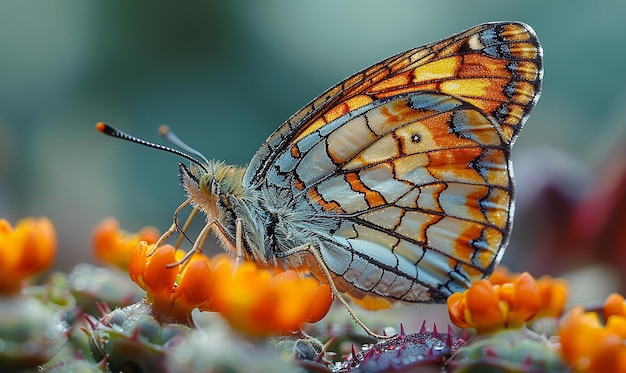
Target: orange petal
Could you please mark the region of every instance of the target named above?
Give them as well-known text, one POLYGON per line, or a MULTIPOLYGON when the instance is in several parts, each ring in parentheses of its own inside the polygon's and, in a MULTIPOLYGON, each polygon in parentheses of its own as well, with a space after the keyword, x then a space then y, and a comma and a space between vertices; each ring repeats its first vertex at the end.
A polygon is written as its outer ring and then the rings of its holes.
POLYGON ((56 233, 52 224, 48 218, 26 218, 19 220, 14 229, 7 220, 0 220, 0 292, 6 294, 18 292, 21 287, 23 280, 49 268, 54 260, 56 252, 56 233))
POLYGON ((17 223, 15 234, 20 237, 22 246, 19 263, 16 269, 22 273, 29 275, 34 274, 49 268, 53 261, 56 253, 56 233, 50 220, 44 217, 39 219, 33 219, 27 218, 17 223))
POLYGON ((157 228, 150 226, 148 226, 143 228, 137 233, 139 240, 148 242, 150 244, 156 243, 160 237, 161 234, 157 228))
POLYGON ((616 293, 611 293, 607 298, 604 304, 603 311, 604 318, 608 320, 610 316, 616 315, 619 316, 626 316, 626 304, 624 300, 624 297, 616 293))
POLYGON ((11 234, 13 230, 13 228, 9 221, 5 219, 0 219, 0 238, 1 240, 2 236, 11 234))
POLYGON ((152 246, 147 244, 145 241, 140 241, 137 245, 131 256, 129 264, 129 274, 132 280, 139 285, 142 289, 146 290, 145 284, 143 278, 147 262, 146 254, 151 250, 152 250, 152 246))
POLYGON ((559 333, 561 344, 562 355, 567 362, 576 369, 581 370, 587 370, 591 360, 601 346, 605 335, 596 313, 585 313, 583 308, 579 306, 570 310, 564 317, 559 328, 559 333))
POLYGON ((311 300, 310 295, 303 287, 303 283, 297 275, 295 278, 286 281, 274 278, 271 285, 271 292, 276 301, 270 308, 273 315, 273 324, 272 328, 276 331, 286 332, 298 329, 308 313, 309 304, 311 300))
POLYGON ((617 338, 616 336, 609 335, 602 340, 601 340, 595 355, 592 356, 589 362, 589 366, 585 372, 594 373, 619 372, 624 372, 626 369, 626 352, 621 338, 617 338))
POLYGON ((113 218, 106 218, 93 229, 92 238, 95 257, 104 262, 124 270, 128 270, 130 263, 130 258, 138 242, 145 241, 150 244, 154 243, 158 240, 159 236, 158 230, 153 227, 145 227, 139 233, 135 234, 128 233, 120 229, 118 221, 113 218))
POLYGON ((502 284, 514 281, 515 276, 508 270, 508 268, 502 265, 496 267, 493 273, 489 276, 488 281, 495 285, 502 284))
POLYGON ((92 242, 95 257, 103 261, 107 262, 116 251, 112 249, 116 246, 119 238, 119 222, 114 218, 106 218, 95 226, 92 232, 92 242))
POLYGON ((143 274, 143 279, 147 288, 146 290, 151 293, 162 295, 169 293, 173 290, 176 278, 178 275, 179 269, 177 266, 173 267, 168 267, 168 265, 174 263, 176 260, 176 251, 174 247, 170 245, 164 245, 156 250, 150 257, 143 274))
POLYGON ((549 276, 543 276, 536 281, 539 292, 540 302, 540 310, 535 317, 558 317, 562 314, 566 304, 568 296, 568 286, 565 280, 552 278, 549 276))
POLYGON ((457 326, 461 328, 468 328, 473 327, 467 321, 465 317, 465 313, 467 309, 466 301, 465 297, 465 293, 454 293, 447 298, 447 303, 449 315, 451 322, 457 326))
POLYGON ((514 285, 515 290, 514 297, 509 318, 509 322, 521 324, 533 317, 539 310, 540 304, 539 292, 535 281, 531 275, 526 272, 524 272, 515 280, 514 285))
POLYGON ((468 289, 466 294, 467 304, 467 308, 471 316, 471 320, 477 329, 489 329, 493 327, 501 326, 505 324, 505 315, 500 307, 499 300, 492 284, 488 281, 483 279, 476 282, 468 289))
POLYGON ((626 317, 615 315, 611 315, 606 321, 606 330, 613 334, 618 335, 621 339, 626 340, 626 317))
POLYGON ((185 265, 183 272, 175 294, 179 301, 185 302, 190 309, 194 308, 206 303, 202 309, 206 310, 210 310, 210 300, 214 291, 215 278, 210 266, 208 258, 200 254, 194 254, 185 265))
POLYGON ((331 291, 330 284, 324 283, 311 290, 311 302, 309 308, 309 312, 307 316, 304 321, 314 323, 322 319, 329 311, 333 301, 333 296, 331 291))

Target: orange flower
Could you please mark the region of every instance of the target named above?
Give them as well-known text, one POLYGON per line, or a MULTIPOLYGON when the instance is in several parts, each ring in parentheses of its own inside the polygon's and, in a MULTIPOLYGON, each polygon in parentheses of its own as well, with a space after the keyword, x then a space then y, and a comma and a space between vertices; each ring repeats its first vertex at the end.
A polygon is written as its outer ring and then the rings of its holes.
POLYGON ((523 273, 512 282, 494 285, 487 280, 480 280, 475 283, 467 290, 462 293, 455 293, 450 296, 447 301, 450 318, 453 323, 462 328, 474 328, 480 333, 503 328, 519 328, 539 311, 540 305, 539 291, 533 278, 527 273, 523 273))
POLYGON ((626 320, 623 316, 613 315, 609 317, 605 326, 601 325, 598 314, 591 312, 585 312, 579 305, 568 312, 561 322, 558 333, 560 338, 563 358, 575 371, 583 371, 591 373, 598 372, 626 372, 626 320))
POLYGON ((622 316, 622 317, 626 316, 626 303, 623 296, 617 293, 613 293, 607 297, 606 301, 605 301, 603 309, 603 314, 606 321, 612 316, 622 316))
POLYGON ((96 258, 108 264, 124 270, 128 270, 131 255, 137 245, 141 241, 145 241, 149 244, 156 243, 160 235, 157 229, 153 227, 146 227, 134 234, 128 233, 119 229, 119 225, 117 220, 113 218, 106 218, 94 228, 92 235, 94 253, 96 258))
MULTIPOLYGON (((171 244, 160 247, 147 257, 154 247, 143 241, 137 245, 130 259, 129 266, 129 272, 131 279, 147 292, 146 301, 152 308, 152 314, 160 323, 170 323, 174 322, 191 325, 191 311, 198 305, 186 303, 187 298, 176 300, 175 296, 181 271, 185 266, 168 266, 184 257, 184 251, 175 249, 171 244)), ((185 263, 192 264, 202 255, 195 254, 185 263)))
POLYGON ((20 290, 23 280, 49 268, 54 259, 56 251, 56 234, 53 226, 49 219, 43 217, 38 219, 28 218, 20 220, 14 229, 6 219, 0 219, 0 294, 7 294, 15 293, 20 290))
POLYGON ((320 320, 328 311, 332 302, 332 295, 328 284, 321 284, 313 278, 301 278, 295 271, 274 272, 267 269, 259 269, 253 262, 243 262, 237 266, 232 258, 223 254, 211 259, 199 254, 194 254, 180 266, 166 268, 181 258, 184 252, 168 245, 158 248, 151 256, 145 257, 153 247, 141 242, 133 253, 129 270, 131 278, 148 293, 147 302, 152 305, 154 318, 162 322, 177 322, 190 324, 191 311, 195 308, 205 311, 219 312, 234 328, 249 334, 263 336, 287 332, 298 329, 303 322, 315 322, 320 320))
POLYGON ((532 319, 537 319, 543 317, 551 317, 555 318, 560 317, 564 310, 568 295, 568 285, 565 280, 548 276, 542 276, 536 281, 540 298, 540 310, 532 319))
POLYGON ((219 255, 214 260, 214 269, 216 273, 216 284, 213 296, 213 303, 214 309, 222 314, 233 327, 248 334, 259 335, 271 335, 280 332, 288 332, 298 329, 303 322, 317 322, 326 315, 332 302, 332 295, 328 284, 320 284, 314 277, 302 278, 293 270, 275 273, 267 269, 258 269, 254 263, 248 262, 241 263, 236 269, 232 259, 224 255, 219 255))
MULTIPOLYGON (((568 295, 568 285, 564 280, 547 276, 543 276, 535 281, 539 292, 540 302, 540 309, 532 319, 537 319, 543 317, 558 317, 562 314, 566 304, 568 295)), ((507 283, 513 282, 518 278, 520 274, 511 273, 505 266, 498 266, 488 279, 493 285, 501 285, 507 283)))

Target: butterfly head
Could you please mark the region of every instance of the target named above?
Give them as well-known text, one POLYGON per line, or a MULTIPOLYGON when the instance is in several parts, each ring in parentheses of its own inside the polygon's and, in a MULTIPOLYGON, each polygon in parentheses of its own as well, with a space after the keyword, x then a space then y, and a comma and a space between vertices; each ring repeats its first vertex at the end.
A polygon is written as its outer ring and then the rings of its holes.
POLYGON ((180 176, 180 182, 186 191, 188 196, 194 204, 210 216, 217 217, 219 214, 218 205, 228 205, 229 196, 240 196, 243 191, 242 180, 245 169, 240 167, 227 165, 220 161, 211 160, 202 167, 193 163, 188 167, 183 164, 179 164, 180 176))

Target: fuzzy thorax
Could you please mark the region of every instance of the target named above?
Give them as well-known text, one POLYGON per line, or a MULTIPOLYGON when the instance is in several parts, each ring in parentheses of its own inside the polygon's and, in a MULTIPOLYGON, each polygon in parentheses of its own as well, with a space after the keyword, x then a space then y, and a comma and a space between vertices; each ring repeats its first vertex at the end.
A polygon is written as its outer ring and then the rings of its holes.
POLYGON ((242 184, 245 168, 227 165, 222 162, 210 161, 203 168, 192 164, 189 168, 180 164, 181 183, 186 191, 189 199, 194 207, 206 214, 208 226, 211 232, 217 236, 223 247, 239 254, 263 267, 273 267, 294 268, 302 265, 302 258, 298 255, 283 256, 280 252, 315 242, 314 238, 310 236, 310 232, 325 226, 324 220, 315 219, 310 213, 310 205, 294 203, 293 196, 286 192, 275 188, 246 189, 242 184), (241 220, 240 232, 242 240, 240 248, 236 246, 237 226, 237 219, 241 220))

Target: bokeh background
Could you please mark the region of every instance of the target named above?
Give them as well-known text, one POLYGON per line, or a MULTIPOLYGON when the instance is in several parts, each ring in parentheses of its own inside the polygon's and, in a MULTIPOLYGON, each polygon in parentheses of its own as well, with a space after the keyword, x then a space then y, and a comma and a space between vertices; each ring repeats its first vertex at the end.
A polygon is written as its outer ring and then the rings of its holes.
POLYGON ((266 137, 291 114, 337 81, 394 53, 433 41, 483 22, 498 20, 520 20, 533 26, 545 49, 545 76, 542 96, 513 151, 518 189, 518 223, 504 261, 519 270, 525 266, 538 272, 567 272, 582 264, 560 265, 574 257, 585 258, 596 249, 572 249, 579 241, 572 243, 570 217, 597 187, 600 174, 613 175, 623 162, 618 152, 625 137, 624 106, 626 102, 626 8, 621 1, 586 2, 422 1, 214 1, 210 2, 114 1, 91 2, 79 0, 39 1, 0 1, 0 215, 14 222, 22 216, 50 216, 60 235, 57 267, 67 269, 79 261, 92 261, 89 240, 91 228, 105 216, 116 216, 124 228, 132 231, 151 224, 163 230, 170 225, 174 209, 185 199, 177 179, 177 157, 102 136, 93 127, 102 120, 145 139, 160 141, 156 127, 167 122, 180 137, 209 157, 244 165, 266 137))

